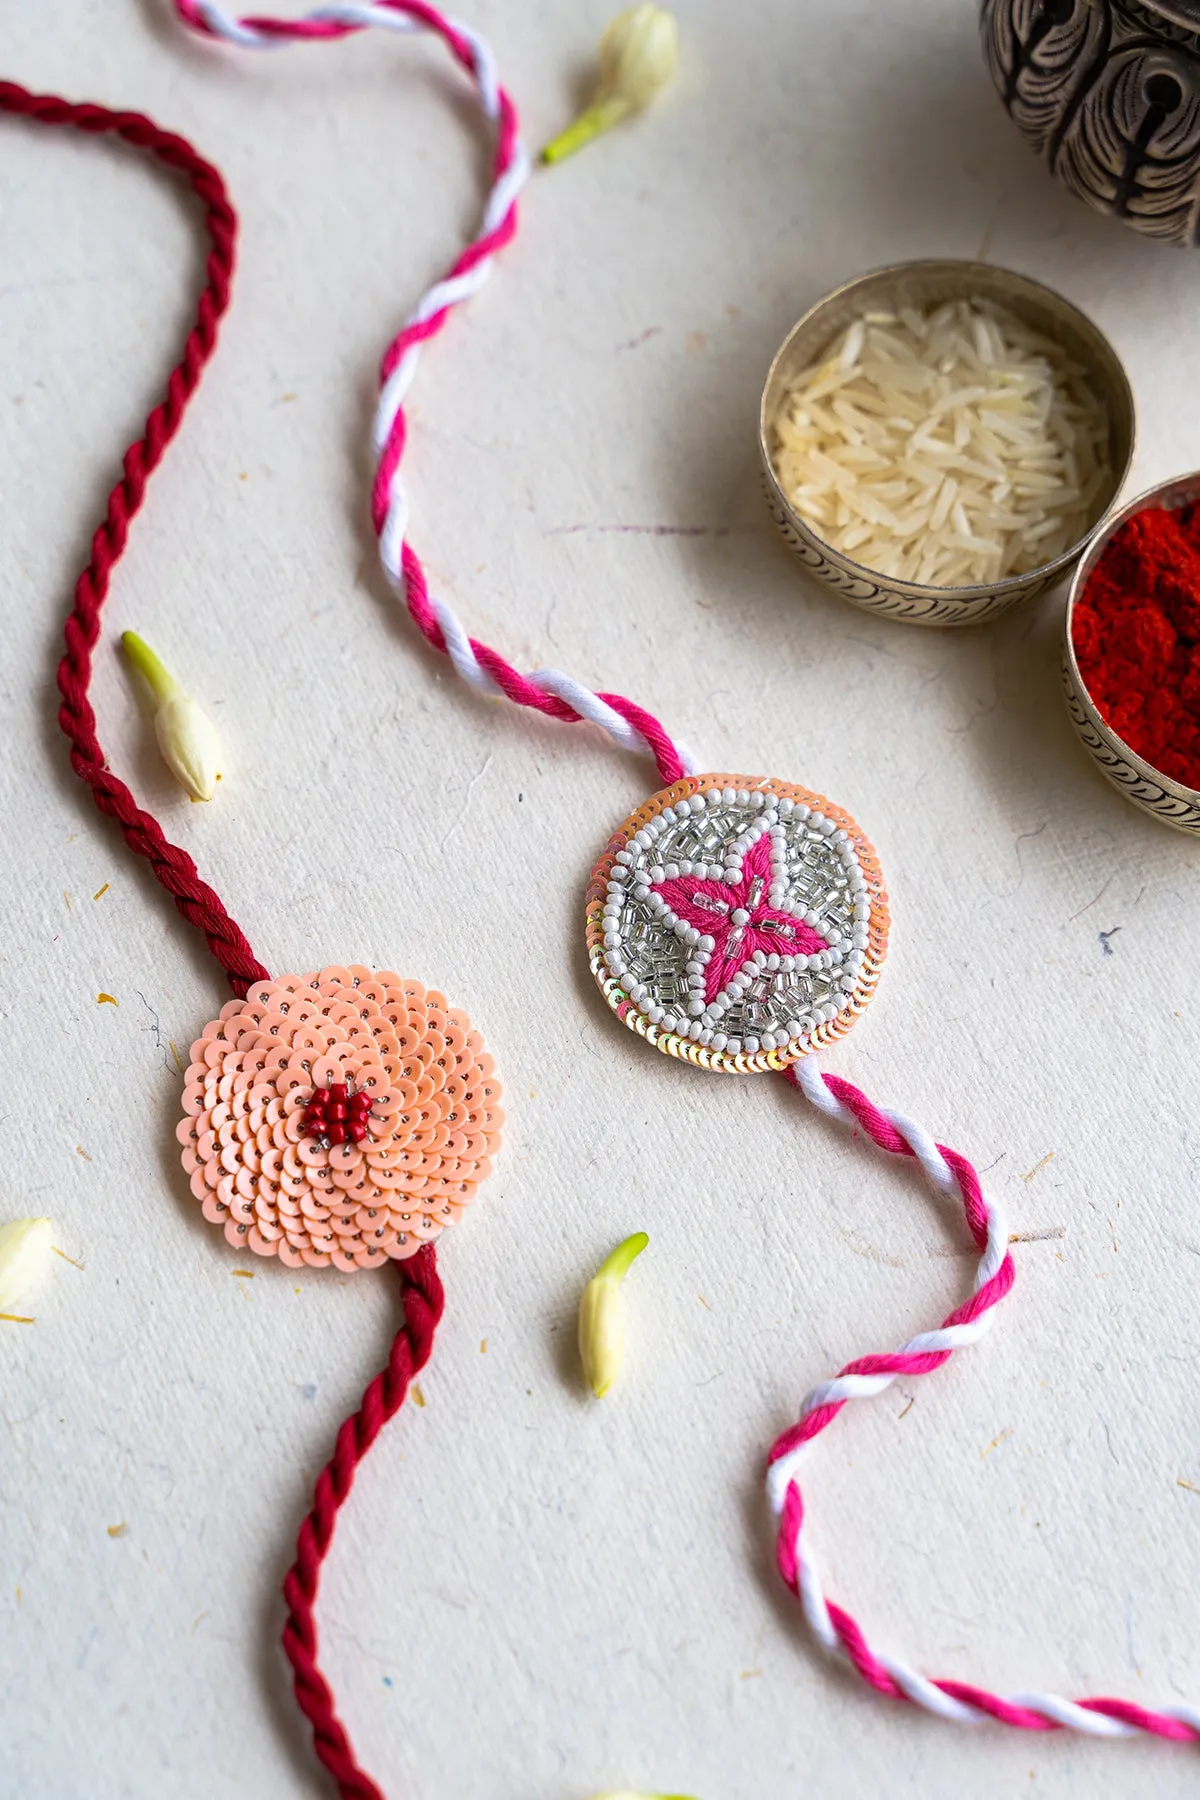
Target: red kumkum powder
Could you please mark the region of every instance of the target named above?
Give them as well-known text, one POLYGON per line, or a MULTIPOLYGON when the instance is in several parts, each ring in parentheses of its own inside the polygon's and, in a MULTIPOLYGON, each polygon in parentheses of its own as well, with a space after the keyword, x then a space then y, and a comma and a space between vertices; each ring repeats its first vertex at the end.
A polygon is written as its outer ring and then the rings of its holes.
POLYGON ((1110 538, 1073 611, 1072 640, 1082 679, 1103 718, 1134 751, 1157 770, 1194 789, 1200 789, 1200 503, 1174 510, 1150 506, 1126 521, 1110 538))

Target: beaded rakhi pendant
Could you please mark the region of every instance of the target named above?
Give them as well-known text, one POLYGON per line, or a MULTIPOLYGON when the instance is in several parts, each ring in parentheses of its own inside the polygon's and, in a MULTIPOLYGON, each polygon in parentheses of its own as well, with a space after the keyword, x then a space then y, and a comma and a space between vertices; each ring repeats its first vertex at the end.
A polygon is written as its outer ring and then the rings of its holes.
POLYGON ((335 1267, 347 1274, 410 1257, 455 1222, 489 1171, 503 1121, 493 1062, 465 1014, 414 981, 352 965, 255 983, 244 1000, 230 1001, 192 1047, 178 1134, 193 1192, 209 1222, 222 1226, 229 1243, 295 1267, 335 1267))
POLYGON ((872 998, 885 955, 889 920, 886 893, 875 852, 851 816, 818 795, 779 780, 722 774, 688 776, 648 800, 614 834, 593 872, 587 895, 587 940, 591 969, 610 1006, 625 1023, 660 1050, 701 1066, 734 1073, 780 1069, 847 1031, 872 998))

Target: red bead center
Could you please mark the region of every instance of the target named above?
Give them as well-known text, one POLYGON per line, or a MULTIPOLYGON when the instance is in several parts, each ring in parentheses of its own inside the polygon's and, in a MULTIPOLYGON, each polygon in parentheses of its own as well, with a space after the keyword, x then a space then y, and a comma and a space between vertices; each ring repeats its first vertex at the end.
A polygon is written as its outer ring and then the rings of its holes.
POLYGON ((305 1130, 310 1136, 326 1139, 330 1146, 346 1142, 357 1143, 366 1138, 373 1097, 362 1089, 350 1094, 347 1083, 331 1083, 316 1089, 304 1115, 305 1130))

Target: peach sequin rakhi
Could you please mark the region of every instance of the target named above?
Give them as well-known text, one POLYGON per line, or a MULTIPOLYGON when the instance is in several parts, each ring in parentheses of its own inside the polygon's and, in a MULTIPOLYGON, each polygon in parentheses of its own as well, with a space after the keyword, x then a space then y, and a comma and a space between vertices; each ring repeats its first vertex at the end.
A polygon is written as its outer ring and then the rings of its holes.
POLYGON ((122 140, 186 179, 202 208, 210 245, 198 314, 162 402, 150 413, 143 436, 127 450, 65 625, 66 650, 57 669, 60 723, 71 743, 71 764, 135 854, 145 858, 185 919, 202 931, 235 994, 192 1043, 179 1130, 183 1162, 202 1213, 238 1251, 277 1258, 292 1268, 332 1268, 345 1274, 388 1267, 398 1270, 404 1315, 385 1367, 366 1389, 358 1412, 340 1428, 333 1458, 319 1476, 284 1587, 288 1611, 283 1637, 299 1704, 312 1724, 315 1748, 345 1797, 381 1800, 379 1787, 360 1768, 319 1665, 314 1607, 323 1562, 356 1468, 428 1359, 444 1302, 434 1242, 460 1215, 489 1169, 503 1123, 493 1063, 466 1015, 420 983, 358 964, 272 978, 215 892, 110 767, 97 735, 89 692, 103 604, 150 474, 177 430, 216 342, 218 321, 228 305, 237 222, 220 175, 186 141, 139 115, 32 93, 0 81, 0 113, 122 140))

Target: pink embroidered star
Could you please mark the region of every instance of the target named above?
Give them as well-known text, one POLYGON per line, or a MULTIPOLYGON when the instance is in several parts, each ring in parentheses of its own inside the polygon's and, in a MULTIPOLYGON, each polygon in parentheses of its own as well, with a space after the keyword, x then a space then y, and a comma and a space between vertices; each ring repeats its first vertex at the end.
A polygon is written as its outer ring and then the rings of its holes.
POLYGON ((675 877, 651 884, 651 890, 667 910, 664 922, 679 920, 715 942, 712 951, 699 953, 705 962, 703 991, 705 1004, 710 1007, 756 952, 793 957, 814 955, 829 948, 827 940, 795 913, 771 902, 771 883, 781 884, 786 878, 785 855, 766 827, 742 859, 742 880, 736 885, 705 878, 675 877))

